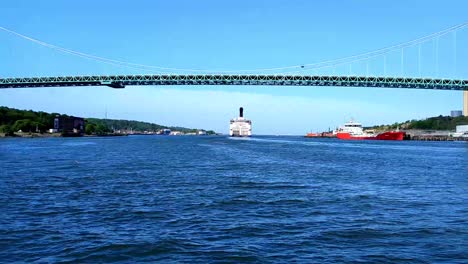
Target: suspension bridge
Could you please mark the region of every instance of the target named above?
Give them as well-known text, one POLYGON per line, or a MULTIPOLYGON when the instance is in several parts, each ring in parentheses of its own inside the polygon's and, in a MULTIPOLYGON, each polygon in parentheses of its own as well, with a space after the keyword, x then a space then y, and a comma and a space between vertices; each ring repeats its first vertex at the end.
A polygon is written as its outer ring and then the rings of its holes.
POLYGON ((453 59, 451 63, 455 76, 457 71, 457 32, 468 27, 468 23, 463 23, 439 32, 434 33, 414 40, 369 52, 343 58, 315 63, 272 68, 241 70, 208 70, 164 67, 126 62, 97 56, 53 45, 2 27, 0 30, 45 47, 55 50, 59 52, 93 60, 97 62, 135 70, 150 72, 152 74, 124 75, 99 75, 36 77, 22 77, 0 78, 0 89, 13 88, 67 87, 74 86, 106 86, 119 89, 129 86, 148 85, 250 85, 285 86, 316 86, 349 87, 392 88, 448 90, 463 91, 463 114, 468 117, 468 80, 456 78, 423 77, 422 72, 421 51, 423 46, 432 43, 434 58, 434 75, 439 76, 439 43, 441 38, 448 35, 452 35, 452 49, 453 59), (405 67, 407 63, 404 56, 411 50, 418 52, 414 63, 416 70, 416 76, 405 76, 405 67), (390 75, 387 62, 391 56, 395 57, 395 51, 400 59, 400 71, 395 74, 395 70, 392 71, 394 76, 390 75), (376 67, 375 58, 381 59, 380 67, 376 67), (376 73, 375 68, 380 68, 380 72, 376 73), (344 67, 348 71, 343 71, 344 67))

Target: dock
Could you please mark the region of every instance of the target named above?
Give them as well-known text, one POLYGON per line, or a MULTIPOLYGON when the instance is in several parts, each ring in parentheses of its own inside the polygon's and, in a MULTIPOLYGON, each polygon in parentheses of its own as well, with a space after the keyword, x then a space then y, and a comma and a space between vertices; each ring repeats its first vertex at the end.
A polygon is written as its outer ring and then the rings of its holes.
POLYGON ((409 140, 422 141, 463 141, 468 142, 468 137, 454 137, 442 135, 414 135, 416 136, 411 136, 409 140))

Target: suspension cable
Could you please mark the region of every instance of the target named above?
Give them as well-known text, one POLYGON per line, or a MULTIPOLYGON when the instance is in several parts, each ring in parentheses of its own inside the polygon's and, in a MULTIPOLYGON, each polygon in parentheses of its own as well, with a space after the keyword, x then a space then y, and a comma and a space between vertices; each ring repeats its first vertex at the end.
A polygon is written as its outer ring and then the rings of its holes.
POLYGON ((166 67, 134 63, 97 56, 61 47, 27 36, 6 28, 0 26, 0 30, 10 33, 27 40, 48 48, 69 54, 113 65, 142 70, 164 72, 172 71, 187 72, 203 72, 234 73, 238 73, 270 71, 277 71, 297 69, 297 73, 312 68, 318 69, 361 61, 370 59, 378 56, 385 55, 390 52, 395 50, 399 50, 436 39, 438 41, 439 37, 464 28, 468 26, 468 22, 465 22, 441 31, 416 39, 384 48, 351 56, 314 63, 288 66, 281 67, 248 69, 238 70, 211 70, 201 69, 179 68, 166 67))

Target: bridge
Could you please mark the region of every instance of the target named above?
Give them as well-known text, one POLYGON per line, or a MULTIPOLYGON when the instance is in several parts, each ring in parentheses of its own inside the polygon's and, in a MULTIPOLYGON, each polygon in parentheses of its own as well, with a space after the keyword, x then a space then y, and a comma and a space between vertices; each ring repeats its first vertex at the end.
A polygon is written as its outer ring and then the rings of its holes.
POLYGON ((364 87, 387 88, 403 88, 424 89, 468 91, 468 80, 416 78, 382 77, 348 76, 322 76, 300 75, 211 75, 131 75, 97 76, 76 76, 54 77, 12 78, 6 78, 0 79, 0 88, 24 88, 47 87, 86 86, 108 86, 114 88, 125 88, 125 86, 146 85, 257 85, 280 86, 322 86, 345 87, 364 87))
POLYGON ((127 75, 105 76, 76 76, 54 77, 10 78, 6 78, 0 79, 0 88, 25 88, 48 87, 87 86, 106 86, 114 88, 125 88, 125 86, 144 85, 258 85, 281 86, 322 86, 347 87, 401 88, 423 89, 446 90, 453 90, 464 91, 463 100, 463 112, 464 116, 468 116, 468 80, 417 78, 385 77, 343 76, 321 76, 299 75, 222 75, 127 75))
POLYGON ((453 46, 454 52, 453 65, 456 73, 457 62, 456 57, 456 32, 468 26, 467 22, 442 31, 414 40, 370 52, 338 59, 315 63, 276 68, 230 71, 214 71, 170 68, 132 63, 100 57, 56 46, 30 37, 2 27, 0 29, 7 32, 42 46, 64 53, 116 66, 148 71, 158 71, 158 74, 136 75, 106 75, 84 76, 71 76, 12 78, 0 78, 0 89, 17 88, 64 87, 77 86, 107 86, 112 88, 121 89, 127 86, 152 85, 234 85, 299 86, 358 87, 381 88, 449 90, 458 91, 463 91, 463 114, 468 117, 468 79, 422 77, 421 68, 421 45, 430 41, 434 42, 435 54, 435 71, 437 76, 439 69, 439 56, 438 52, 439 38, 450 33, 454 36, 453 46), (405 61, 405 51, 418 46, 417 61, 418 77, 404 77, 405 61), (396 51, 400 52, 400 65, 401 69, 399 77, 389 76, 387 72, 387 56, 396 51), (376 58, 382 58, 383 74, 370 74, 368 62, 376 58), (366 74, 353 74, 351 66, 365 62, 366 74), (349 66, 349 72, 345 74, 335 74, 335 70, 342 65, 349 66), (329 70, 334 74, 307 74, 308 71, 316 72, 320 70, 329 70), (182 74, 173 72, 191 72, 182 74), (260 74, 258 72, 268 72, 260 74))

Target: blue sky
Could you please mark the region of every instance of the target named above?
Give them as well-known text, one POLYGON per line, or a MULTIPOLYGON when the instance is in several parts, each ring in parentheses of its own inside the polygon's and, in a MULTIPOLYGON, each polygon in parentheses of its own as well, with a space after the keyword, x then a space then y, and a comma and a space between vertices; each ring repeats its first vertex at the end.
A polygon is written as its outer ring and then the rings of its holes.
MULTIPOLYGON (((62 1, 2 1, 1 26, 55 45, 103 57, 142 64, 179 68, 234 70, 265 68, 312 63, 363 53, 418 38, 467 21, 468 1, 321 1, 243 1, 96 1, 82 0, 78 2, 62 1)), ((229 119, 236 116, 238 107, 244 106, 246 116, 253 119, 254 134, 303 134, 311 130, 324 130, 335 127, 353 117, 366 125, 390 123, 450 113, 448 111, 462 108, 462 92, 419 90, 322 87, 182 86, 139 86, 118 90, 102 87, 62 88, 0 90, 0 105, 18 108, 58 112, 87 117, 104 117, 107 110, 108 118, 143 120, 161 124, 205 128, 227 133, 229 119)), ((118 67, 58 52, 0 31, 0 77, 25 76, 127 74, 150 73, 139 70, 118 67)), ((439 38, 439 67, 436 73, 434 42, 421 44, 421 75, 468 79, 468 28, 454 34, 439 38)), ((418 46, 405 49, 404 76, 418 76, 418 46)), ((400 52, 387 55, 387 75, 401 75, 400 52)), ((383 58, 376 58, 368 63, 371 74, 383 74, 383 58)), ((351 66, 354 74, 365 74, 365 64, 357 63, 351 66)), ((336 68, 336 73, 349 74, 349 66, 336 68)))

